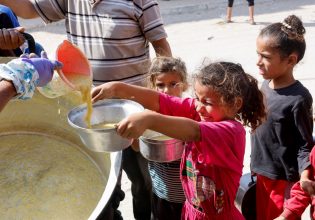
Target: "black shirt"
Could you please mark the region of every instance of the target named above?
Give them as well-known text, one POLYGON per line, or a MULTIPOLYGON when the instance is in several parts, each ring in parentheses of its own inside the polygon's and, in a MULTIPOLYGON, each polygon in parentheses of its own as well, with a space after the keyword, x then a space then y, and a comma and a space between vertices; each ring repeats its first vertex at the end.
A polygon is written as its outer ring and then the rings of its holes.
POLYGON ((271 89, 269 86, 269 81, 264 81, 261 89, 264 94, 266 99, 267 115, 267 119, 251 136, 251 170, 256 173, 271 179, 279 180, 279 179, 291 181, 295 181, 299 180, 299 174, 310 165, 309 158, 309 154, 313 146, 312 133, 313 128, 312 109, 312 97, 307 89, 298 81, 288 87, 279 89, 271 89))

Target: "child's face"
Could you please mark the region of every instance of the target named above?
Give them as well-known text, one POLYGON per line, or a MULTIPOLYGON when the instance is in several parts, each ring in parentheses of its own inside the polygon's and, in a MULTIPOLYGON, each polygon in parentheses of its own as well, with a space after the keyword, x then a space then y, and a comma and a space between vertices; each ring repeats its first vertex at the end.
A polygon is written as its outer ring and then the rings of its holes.
POLYGON ((182 95, 183 91, 183 84, 180 75, 176 73, 171 72, 167 72, 165 73, 161 73, 156 76, 155 82, 154 86, 157 91, 165 93, 169 95, 174 96, 180 97, 182 95))
POLYGON ((263 37, 258 37, 256 42, 257 52, 258 56, 257 65, 259 68, 259 74, 263 76, 264 79, 272 79, 281 80, 282 78, 286 78, 292 71, 292 66, 288 64, 288 59, 286 58, 281 58, 279 51, 270 47, 271 40, 268 39, 263 37))
POLYGON ((196 109, 199 114, 201 121, 205 121, 214 122, 225 120, 230 118, 228 115, 228 109, 223 105, 222 104, 221 100, 221 96, 210 88, 201 84, 197 81, 196 81, 195 85, 196 105, 196 109))

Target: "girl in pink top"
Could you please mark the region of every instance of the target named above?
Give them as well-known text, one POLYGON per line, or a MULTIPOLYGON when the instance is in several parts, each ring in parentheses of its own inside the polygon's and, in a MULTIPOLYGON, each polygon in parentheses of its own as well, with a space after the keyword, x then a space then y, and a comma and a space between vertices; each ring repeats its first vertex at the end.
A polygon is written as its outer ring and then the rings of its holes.
POLYGON ((260 125, 265 116, 263 97, 257 85, 257 80, 245 72, 240 65, 227 62, 217 62, 204 66, 194 78, 194 84, 195 98, 181 98, 169 96, 150 89, 125 84, 118 82, 110 82, 94 88, 92 92, 93 101, 113 97, 135 100, 140 103, 147 109, 143 112, 134 114, 122 120, 117 126, 117 132, 122 136, 128 138, 138 138, 147 128, 187 142, 181 163, 181 179, 186 198, 186 202, 182 211, 182 219, 205 220, 209 219, 226 220, 243 220, 244 218, 235 206, 234 202, 242 171, 245 148, 245 130, 242 126, 249 126, 253 130, 260 125))

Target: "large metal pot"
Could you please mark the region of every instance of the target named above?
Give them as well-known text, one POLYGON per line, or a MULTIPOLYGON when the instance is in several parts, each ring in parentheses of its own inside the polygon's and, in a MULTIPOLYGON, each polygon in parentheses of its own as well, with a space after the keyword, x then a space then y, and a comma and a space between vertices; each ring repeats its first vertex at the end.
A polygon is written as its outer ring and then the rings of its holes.
MULTIPOLYGON (((83 144, 73 128, 68 125, 67 118, 68 111, 81 103, 81 99, 79 95, 75 93, 70 93, 69 95, 55 99, 49 99, 36 92, 34 96, 31 100, 23 101, 14 100, 10 102, 0 114, 0 148, 1 146, 1 137, 8 134, 17 134, 22 133, 46 135, 48 137, 56 137, 67 142, 70 142, 78 148, 80 152, 89 158, 100 174, 107 182, 104 181, 104 189, 101 196, 99 196, 100 200, 96 202, 96 207, 91 211, 89 219, 97 219, 107 206, 114 190, 121 171, 121 152, 107 153, 98 153, 88 150, 83 144)), ((44 198, 48 200, 50 198, 44 198)))
POLYGON ((241 212, 245 218, 247 220, 256 220, 256 177, 251 175, 250 173, 243 174, 240 180, 240 185, 238 189, 235 201, 236 206, 241 212))

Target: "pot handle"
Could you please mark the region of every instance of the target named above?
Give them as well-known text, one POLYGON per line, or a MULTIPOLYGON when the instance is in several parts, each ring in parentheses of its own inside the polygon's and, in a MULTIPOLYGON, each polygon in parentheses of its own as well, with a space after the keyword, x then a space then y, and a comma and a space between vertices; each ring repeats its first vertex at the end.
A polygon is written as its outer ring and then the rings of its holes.
POLYGON ((254 175, 251 175, 251 182, 248 183, 248 187, 250 187, 255 184, 256 184, 256 182, 254 178, 254 175))
POLYGON ((35 53, 36 49, 35 45, 35 41, 32 35, 27 33, 22 33, 24 37, 28 44, 29 52, 31 53, 35 53))

